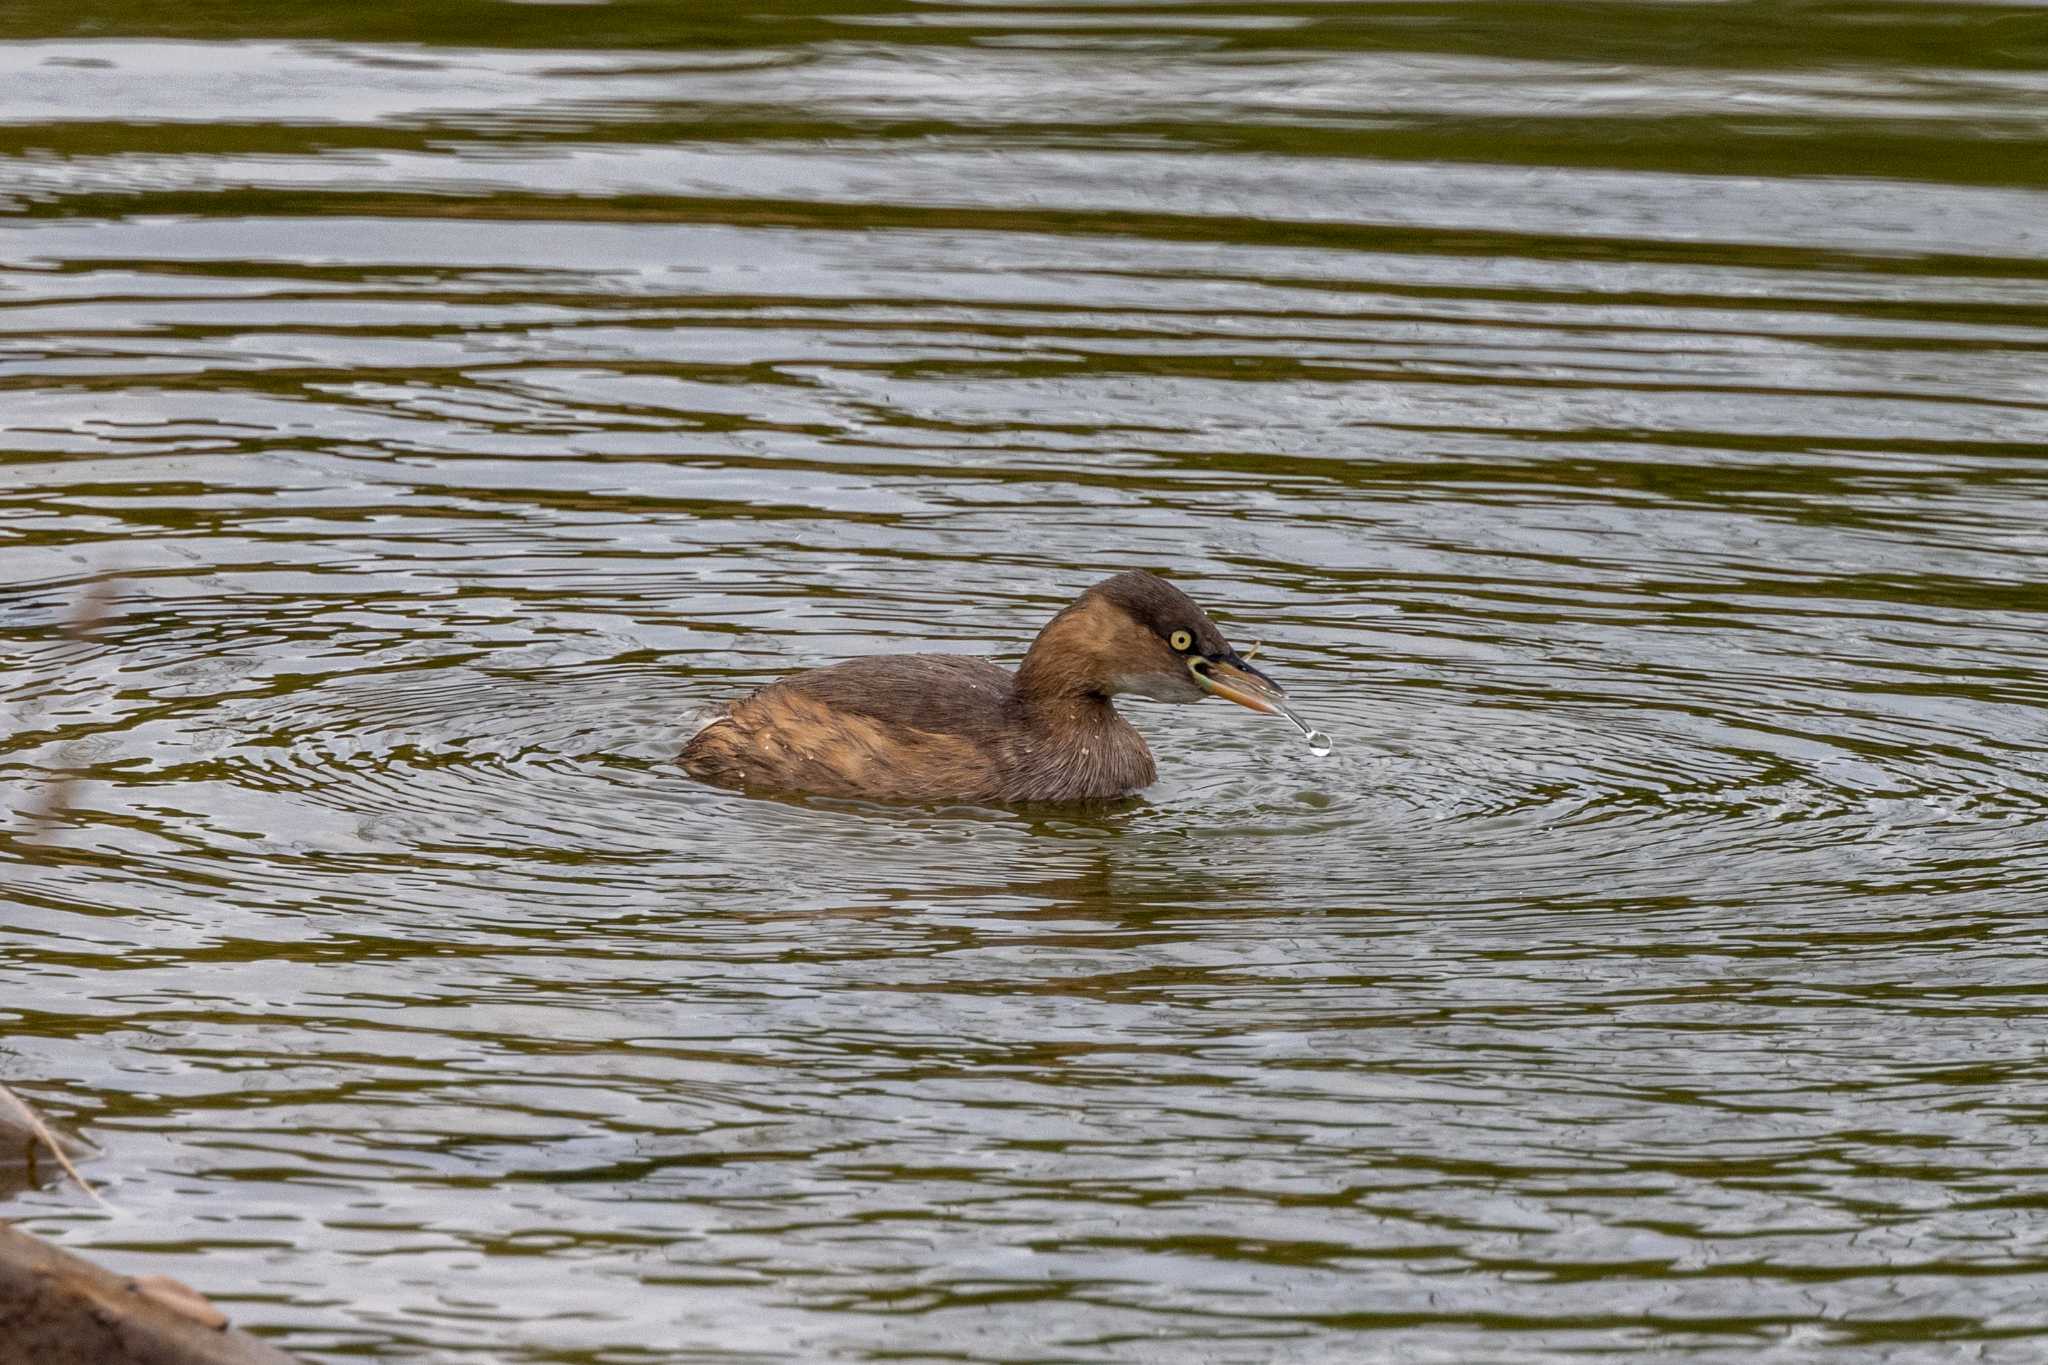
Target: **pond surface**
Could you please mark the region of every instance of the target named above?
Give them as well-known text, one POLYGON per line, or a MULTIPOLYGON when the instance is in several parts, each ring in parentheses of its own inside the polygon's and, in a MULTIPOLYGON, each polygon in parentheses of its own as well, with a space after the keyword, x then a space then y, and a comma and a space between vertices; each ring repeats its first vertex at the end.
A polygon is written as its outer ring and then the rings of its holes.
POLYGON ((934 3, 770 0, 745 6, 355 5, 70 7, 28 0, 0 24, 0 1078, 94 1139, 109 1212, 54 1184, 9 1199, 6 1216, 118 1268, 171 1272, 311 1362, 1922 1360, 2038 1360, 2048 1307, 2048 15, 2032 5, 934 3), (1282 723, 1231 707, 1131 704, 1162 781, 1128 808, 1059 814, 756 800, 694 785, 671 766, 689 709, 798 667, 913 647, 1016 657, 1043 620, 1090 582, 1133 565, 1168 572, 1269 665, 1337 746, 1320 760, 1282 723))

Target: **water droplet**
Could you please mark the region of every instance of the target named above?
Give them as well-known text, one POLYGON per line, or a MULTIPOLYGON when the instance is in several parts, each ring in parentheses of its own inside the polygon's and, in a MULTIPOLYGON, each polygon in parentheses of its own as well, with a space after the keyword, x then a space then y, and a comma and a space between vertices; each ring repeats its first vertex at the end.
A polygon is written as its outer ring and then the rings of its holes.
POLYGON ((1302 734, 1312 755, 1319 757, 1327 756, 1333 749, 1332 741, 1326 733, 1314 728, 1289 706, 1284 703, 1276 703, 1275 709, 1302 734))

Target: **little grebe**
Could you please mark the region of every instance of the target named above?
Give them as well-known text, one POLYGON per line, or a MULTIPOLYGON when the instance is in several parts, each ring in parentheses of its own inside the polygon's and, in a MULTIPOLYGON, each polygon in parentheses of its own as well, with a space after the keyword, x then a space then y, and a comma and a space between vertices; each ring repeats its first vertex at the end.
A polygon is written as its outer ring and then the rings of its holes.
POLYGON ((678 760, 695 777, 730 787, 907 802, 1062 802, 1100 800, 1130 795, 1156 779, 1155 763, 1142 737, 1115 709, 1110 698, 1123 693, 1174 702, 1194 702, 1215 694, 1260 712, 1283 715, 1320 740, 1288 707, 1280 687, 1236 652, 1195 602, 1155 575, 1132 570, 1090 588, 1042 629, 1014 675, 984 658, 922 654, 862 658, 793 675, 706 712, 678 760))

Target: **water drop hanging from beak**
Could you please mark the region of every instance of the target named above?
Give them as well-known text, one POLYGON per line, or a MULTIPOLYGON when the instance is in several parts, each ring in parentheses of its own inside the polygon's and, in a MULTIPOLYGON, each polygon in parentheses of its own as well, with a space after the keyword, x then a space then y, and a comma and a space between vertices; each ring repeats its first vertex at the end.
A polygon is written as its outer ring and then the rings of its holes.
POLYGON ((1332 753, 1333 745, 1329 735, 1313 727, 1285 703, 1276 701, 1272 703, 1281 715, 1296 727, 1303 735, 1310 753, 1317 757, 1324 757, 1332 753))

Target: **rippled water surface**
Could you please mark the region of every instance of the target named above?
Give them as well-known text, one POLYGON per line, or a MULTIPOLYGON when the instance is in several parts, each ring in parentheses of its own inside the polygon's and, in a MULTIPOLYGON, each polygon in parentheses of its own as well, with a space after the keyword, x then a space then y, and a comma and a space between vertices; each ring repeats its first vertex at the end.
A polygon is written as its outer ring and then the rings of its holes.
POLYGON ((173 1272, 308 1361, 1022 1360, 1027 1361, 2036 1360, 2048 1330, 2048 11, 2032 5, 921 3, 98 7, 31 2, 0 17, 0 1078, 93 1138, 110 1213, 55 1185, 12 1197, 6 1214, 113 1265, 173 1272), (893 648, 1017 655, 1044 618, 1091 581, 1132 565, 1168 572, 1264 659, 1338 746, 1319 760, 1284 725, 1231 707, 1131 704, 1163 776, 1130 808, 1061 814, 753 800, 694 785, 671 765, 690 708, 795 668, 893 648))

